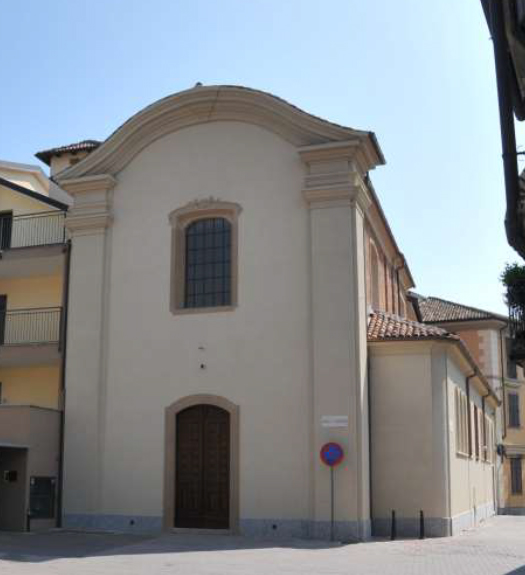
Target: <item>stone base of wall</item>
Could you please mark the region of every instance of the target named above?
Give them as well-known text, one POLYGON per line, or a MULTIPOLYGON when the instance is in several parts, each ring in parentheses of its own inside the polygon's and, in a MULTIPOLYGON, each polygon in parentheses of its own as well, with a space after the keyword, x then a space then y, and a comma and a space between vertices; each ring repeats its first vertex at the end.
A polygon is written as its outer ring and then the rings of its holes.
MULTIPOLYGON (((495 508, 493 503, 489 503, 466 512, 457 515, 453 517, 425 517, 424 526, 426 537, 443 537, 452 535, 456 535, 463 531, 477 526, 481 522, 495 514, 495 508)), ((420 533, 420 522, 419 517, 399 518, 396 518, 396 529, 397 537, 401 538, 406 537, 418 537, 420 533)), ((372 520, 372 532, 374 536, 389 537, 391 533, 391 518, 376 518, 372 520)))
POLYGON ((66 514, 63 518, 63 527, 67 529, 85 531, 105 531, 129 533, 159 533, 162 529, 162 517, 152 516, 104 515, 106 514, 95 515, 87 514, 66 514))
MULTIPOLYGON (((419 517, 396 517, 396 534, 398 538, 408 538, 419 537, 420 533, 420 521, 419 517)), ((449 528, 450 522, 448 518, 425 517, 424 522, 425 537, 441 537, 450 535, 449 528)), ((376 518, 372 520, 372 532, 373 536, 382 537, 390 537, 392 525, 391 518, 376 518)))
MULTIPOLYGON (((256 519, 240 519, 240 533, 247 536, 269 538, 293 538, 323 540, 330 541, 331 531, 331 525, 330 521, 286 520, 256 519)), ((342 542, 361 541, 369 540, 371 536, 371 522, 347 521, 335 521, 334 526, 334 540, 342 542)))
MULTIPOLYGON (((284 539, 305 539, 329 540, 331 527, 330 521, 316 522, 304 520, 260 519, 241 519, 239 523, 239 533, 249 537, 284 539)), ((160 533, 162 529, 162 518, 153 516, 66 514, 63 521, 63 528, 84 531, 105 531, 129 533, 160 533)), ((335 521, 334 526, 334 540, 342 542, 370 540, 371 532, 370 522, 347 521, 349 522, 335 521)))
POLYGON ((503 508, 499 508, 498 510, 498 514, 503 515, 510 515, 521 516, 525 515, 525 507, 505 507, 503 508))
POLYGON ((451 518, 451 534, 456 535, 467 529, 473 528, 479 525, 479 523, 495 515, 495 506, 493 502, 492 502, 479 506, 471 510, 455 516, 451 518))

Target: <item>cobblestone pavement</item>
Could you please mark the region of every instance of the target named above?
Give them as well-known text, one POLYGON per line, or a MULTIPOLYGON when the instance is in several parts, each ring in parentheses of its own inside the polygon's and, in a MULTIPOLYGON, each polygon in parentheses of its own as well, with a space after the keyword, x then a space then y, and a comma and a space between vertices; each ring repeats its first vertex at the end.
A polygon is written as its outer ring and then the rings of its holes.
POLYGON ((317 542, 292 541, 282 542, 255 540, 241 537, 169 535, 152 538, 124 535, 109 535, 56 532, 45 534, 0 534, 0 574, 20 575, 97 575, 106 574, 233 575, 311 574, 320 575, 354 574, 363 575, 375 574, 474 575, 525 575, 525 517, 496 517, 476 529, 453 538, 371 543, 333 546, 317 542))

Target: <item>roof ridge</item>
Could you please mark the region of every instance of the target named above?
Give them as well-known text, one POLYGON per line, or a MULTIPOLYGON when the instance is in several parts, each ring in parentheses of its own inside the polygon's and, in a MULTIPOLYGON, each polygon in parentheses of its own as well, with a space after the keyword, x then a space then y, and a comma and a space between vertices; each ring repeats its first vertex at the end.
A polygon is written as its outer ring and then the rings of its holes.
POLYGON ((501 315, 491 311, 460 303, 449 300, 435 296, 420 296, 423 301, 428 300, 435 300, 474 311, 484 313, 496 317, 501 315))

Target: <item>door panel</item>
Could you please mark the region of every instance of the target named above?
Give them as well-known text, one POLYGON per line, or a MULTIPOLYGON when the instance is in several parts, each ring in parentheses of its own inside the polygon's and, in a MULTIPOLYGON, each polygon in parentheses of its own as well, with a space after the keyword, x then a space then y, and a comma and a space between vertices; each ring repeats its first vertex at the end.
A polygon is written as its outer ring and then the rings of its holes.
POLYGON ((219 529, 229 527, 230 422, 228 412, 217 407, 209 405, 199 405, 180 412, 176 417, 177 440, 176 445, 175 527, 219 529))

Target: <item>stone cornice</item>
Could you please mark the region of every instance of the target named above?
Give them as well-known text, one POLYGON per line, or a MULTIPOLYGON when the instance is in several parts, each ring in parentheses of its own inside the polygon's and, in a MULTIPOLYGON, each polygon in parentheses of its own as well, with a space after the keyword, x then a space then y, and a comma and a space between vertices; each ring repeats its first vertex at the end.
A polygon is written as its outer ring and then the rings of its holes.
POLYGON ((62 189, 66 190, 71 195, 74 197, 80 194, 92 192, 108 191, 114 188, 117 182, 117 181, 111 174, 99 174, 99 175, 77 178, 57 178, 58 183, 62 189))
POLYGON ((237 86, 202 86, 178 93, 158 101, 132 117, 117 130, 97 149, 77 164, 68 168, 60 174, 60 181, 104 173, 115 175, 127 165, 133 157, 152 142, 168 134, 187 127, 209 122, 222 121, 236 121, 254 124, 273 132, 298 147, 344 141, 349 142, 359 151, 359 162, 370 168, 385 162, 373 133, 353 129, 328 122, 305 112, 270 94, 237 86))
POLYGON ((315 163, 325 163, 345 161, 354 165, 358 172, 363 176, 370 170, 376 167, 379 163, 376 156, 370 147, 366 145, 362 139, 353 139, 349 140, 316 145, 304 146, 298 150, 302 160, 308 165, 315 163))
POLYGON ((310 207, 328 207, 335 204, 340 205, 348 205, 354 203, 360 207, 364 213, 371 206, 371 199, 365 184, 358 174, 354 172, 335 172, 337 173, 307 175, 305 179, 305 184, 303 188, 303 195, 310 207))
POLYGON ((303 194, 305 199, 311 207, 323 207, 356 203, 364 213, 370 206, 372 201, 367 187, 363 179, 363 168, 368 168, 360 157, 360 143, 346 141, 337 143, 304 147, 299 150, 300 156, 307 166, 308 171, 304 181, 303 194))

